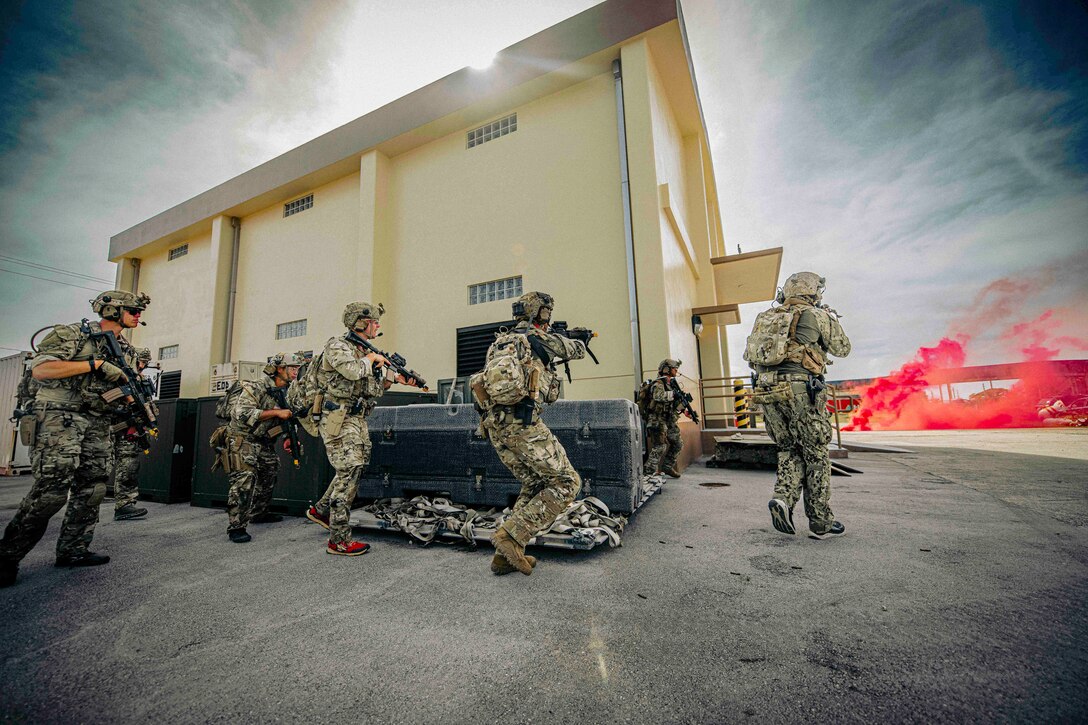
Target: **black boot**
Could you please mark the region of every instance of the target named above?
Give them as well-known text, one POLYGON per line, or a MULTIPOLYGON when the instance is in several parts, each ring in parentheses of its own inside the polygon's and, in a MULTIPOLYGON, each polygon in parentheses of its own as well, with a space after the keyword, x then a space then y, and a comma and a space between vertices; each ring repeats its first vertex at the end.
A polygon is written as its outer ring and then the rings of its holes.
POLYGON ((240 529, 229 530, 228 535, 232 543, 243 543, 251 541, 252 537, 247 532, 245 528, 240 529))
POLYGON ((80 554, 58 556, 55 563, 55 567, 72 567, 97 566, 107 564, 110 560, 109 555, 102 555, 87 551, 80 554))
POLYGON ((148 512, 147 508, 137 507, 134 503, 130 503, 114 511, 114 521, 138 519, 146 516, 148 512))

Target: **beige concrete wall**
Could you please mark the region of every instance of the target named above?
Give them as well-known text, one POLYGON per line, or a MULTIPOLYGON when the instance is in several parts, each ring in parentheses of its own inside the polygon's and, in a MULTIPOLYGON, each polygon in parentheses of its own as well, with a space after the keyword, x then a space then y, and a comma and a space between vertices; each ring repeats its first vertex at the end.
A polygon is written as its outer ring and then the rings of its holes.
POLYGON ((390 310, 385 321, 386 341, 405 355, 425 377, 452 377, 456 369, 456 328, 510 319, 510 300, 468 305, 468 285, 521 274, 525 290, 541 289, 557 297, 556 318, 603 331, 592 346, 603 363, 598 367, 588 360, 571 365, 576 380, 566 391, 569 398, 630 397, 632 393, 630 339, 628 333, 626 274, 614 93, 611 75, 605 74, 509 111, 518 113, 518 131, 469 150, 465 148, 465 130, 389 160, 387 224, 381 226, 381 278, 395 280, 384 300, 390 310))
POLYGON ((236 360, 264 360, 274 352, 319 349, 329 337, 342 332, 341 315, 345 302, 363 297, 355 286, 359 213, 360 175, 353 174, 313 190, 314 207, 284 218, 283 204, 298 197, 283 200, 242 220, 232 358, 236 360), (276 340, 277 323, 308 319, 307 336, 276 340))
POLYGON ((141 317, 147 325, 132 331, 132 342, 138 346, 150 348, 154 359, 158 361, 160 348, 176 344, 180 347, 178 357, 161 362, 163 371, 182 370, 182 395, 187 398, 207 394, 209 383, 208 354, 213 323, 211 302, 214 297, 216 261, 213 256, 213 246, 210 234, 187 240, 188 254, 168 262, 168 249, 142 258, 138 288, 151 294, 152 302, 141 317))

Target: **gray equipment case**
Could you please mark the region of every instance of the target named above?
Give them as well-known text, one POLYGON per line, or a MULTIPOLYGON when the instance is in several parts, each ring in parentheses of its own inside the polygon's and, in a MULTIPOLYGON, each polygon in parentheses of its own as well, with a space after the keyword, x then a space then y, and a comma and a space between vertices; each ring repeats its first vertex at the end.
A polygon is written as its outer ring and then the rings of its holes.
MULTIPOLYGON (((374 453, 359 485, 358 497, 369 499, 422 495, 445 496, 458 503, 474 506, 510 507, 516 499, 521 486, 499 459, 490 441, 474 435, 480 420, 472 405, 433 405, 375 409, 367 420, 374 453)), ((642 449, 639 416, 634 402, 624 399, 558 401, 544 410, 542 418, 566 450, 569 459, 584 481, 579 497, 591 495, 603 501, 614 513, 629 514, 639 506, 643 494, 641 477, 642 449)))

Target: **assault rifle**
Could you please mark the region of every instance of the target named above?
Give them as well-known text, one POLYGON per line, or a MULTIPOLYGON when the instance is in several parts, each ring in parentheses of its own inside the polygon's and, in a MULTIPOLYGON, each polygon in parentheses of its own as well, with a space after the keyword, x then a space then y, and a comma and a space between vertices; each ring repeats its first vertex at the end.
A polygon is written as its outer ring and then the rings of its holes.
POLYGON ((92 331, 87 318, 81 321, 81 332, 89 337, 93 344, 102 341, 107 361, 120 369, 127 379, 116 387, 102 394, 102 398, 108 403, 120 403, 124 408, 127 419, 113 429, 134 431, 132 437, 147 454, 150 447, 150 437, 157 437, 157 416, 154 405, 140 376, 128 363, 114 331, 92 331))
POLYGON ((691 403, 693 399, 692 395, 681 388, 675 378, 670 378, 669 383, 670 387, 675 395, 675 399, 681 401, 683 409, 695 423, 699 423, 699 417, 697 411, 692 407, 691 403))
MULTIPOLYGON (((589 346, 590 341, 599 334, 583 327, 569 328, 567 321, 558 321, 551 324, 549 328, 549 332, 570 339, 581 341, 584 345, 587 353, 591 358, 595 364, 599 365, 599 361, 589 346)), ((566 375, 568 382, 572 382, 569 365, 569 361, 564 361, 564 366, 566 375)))
POLYGON ((426 381, 416 372, 406 367, 406 359, 398 353, 387 353, 378 349, 365 339, 356 334, 352 329, 347 332, 347 339, 369 351, 385 357, 392 369, 407 380, 412 380, 410 384, 425 391, 429 390, 426 381))
MULTIPOLYGON (((290 447, 291 457, 296 468, 300 466, 300 459, 302 455, 302 448, 298 431, 298 423, 292 411, 292 416, 282 422, 290 447)), ((286 388, 274 387, 271 390, 273 396, 280 407, 284 409, 290 410, 286 395, 286 388)))

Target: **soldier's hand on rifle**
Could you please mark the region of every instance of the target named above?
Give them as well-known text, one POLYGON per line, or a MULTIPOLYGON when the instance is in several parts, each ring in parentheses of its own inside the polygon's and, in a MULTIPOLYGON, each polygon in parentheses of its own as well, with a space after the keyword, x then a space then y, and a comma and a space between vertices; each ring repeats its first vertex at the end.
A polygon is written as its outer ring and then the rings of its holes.
POLYGON ((596 336, 594 332, 584 327, 577 327, 569 329, 569 335, 570 339, 578 340, 584 343, 588 344, 592 338, 596 336))
POLYGON ((389 365, 389 360, 382 355, 374 352, 371 352, 364 356, 372 365, 376 365, 380 367, 385 367, 389 365))
POLYGON ((106 380, 110 382, 127 382, 128 379, 119 367, 105 360, 95 360, 97 371, 106 380))
POLYGON ((274 412, 276 417, 282 420, 287 420, 294 416, 291 410, 285 409, 276 409, 274 412))
POLYGON ((288 453, 292 453, 292 448, 290 438, 285 437, 282 442, 283 450, 288 453))
POLYGON ((406 377, 402 374, 398 374, 394 377, 396 382, 404 385, 412 386, 416 386, 416 382, 414 378, 406 377))

